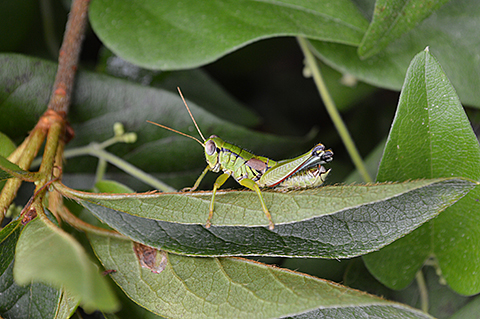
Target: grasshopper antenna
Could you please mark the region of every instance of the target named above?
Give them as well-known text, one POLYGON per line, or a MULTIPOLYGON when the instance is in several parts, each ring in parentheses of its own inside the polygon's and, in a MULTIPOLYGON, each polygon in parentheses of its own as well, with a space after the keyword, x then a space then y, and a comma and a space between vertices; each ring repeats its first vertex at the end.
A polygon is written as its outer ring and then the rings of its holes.
POLYGON ((196 141, 204 147, 205 145, 198 139, 192 136, 179 131, 163 125, 148 120, 145 122, 147 122, 168 130, 184 136, 192 139, 196 141))
MULTIPOLYGON (((204 143, 203 143, 198 139, 192 136, 179 131, 161 124, 160 124, 150 121, 147 120, 148 123, 153 124, 160 127, 165 129, 176 133, 192 139, 196 141, 204 147, 205 147, 204 143)), ((179 87, 177 87, 179 93, 188 112, 200 136, 202 137, 203 141, 205 141, 205 139, 198 126, 187 104, 179 87)))
MULTIPOLYGON (((181 91, 179 87, 177 87, 177 89, 180 95, 187 110, 199 134, 202 138, 204 142, 206 141, 195 120, 187 104, 181 91)), ((203 146, 203 143, 202 144, 203 146)))

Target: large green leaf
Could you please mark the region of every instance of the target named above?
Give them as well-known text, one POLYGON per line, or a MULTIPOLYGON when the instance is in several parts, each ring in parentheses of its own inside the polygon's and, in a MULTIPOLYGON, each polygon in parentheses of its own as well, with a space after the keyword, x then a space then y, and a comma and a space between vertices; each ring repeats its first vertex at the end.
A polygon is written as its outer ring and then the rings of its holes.
POLYGON ((480 7, 477 0, 452 0, 435 12, 418 26, 391 44, 381 53, 368 59, 360 60, 357 51, 357 47, 327 42, 311 41, 318 54, 326 63, 339 70, 353 75, 361 80, 376 86, 397 90, 401 88, 409 64, 413 56, 427 46, 431 48, 442 65, 455 87, 462 102, 473 106, 480 107, 480 101, 478 97, 478 87, 480 87, 480 65, 477 54, 480 50, 480 29, 477 24, 480 13, 480 7))
POLYGON ((0 231, 0 316, 5 319, 24 318, 55 318, 60 319, 69 317, 76 307, 77 301, 66 293, 63 289, 59 290, 40 283, 33 283, 22 286, 18 286, 14 281, 13 275, 14 255, 15 249, 20 233, 22 227, 19 221, 13 221, 0 231))
POLYGON ((24 228, 17 244, 13 272, 15 280, 18 284, 23 285, 33 282, 41 282, 59 288, 65 288, 73 296, 80 301, 83 308, 88 311, 99 310, 110 312, 118 308, 117 302, 105 279, 101 277, 100 273, 88 256, 81 245, 68 234, 50 222, 36 218, 24 228))
POLYGON ((77 201, 108 225, 135 240, 150 246, 183 254, 212 256, 233 255, 309 256, 331 258, 344 258, 358 255, 375 250, 403 236, 434 216, 468 192, 475 184, 467 180, 456 179, 426 180, 397 184, 382 184, 362 186, 336 186, 284 193, 264 191, 263 196, 276 224, 275 230, 270 231, 265 227, 268 223, 255 193, 250 191, 236 192, 217 192, 214 215, 211 229, 204 228, 211 196, 210 192, 151 194, 97 194, 75 191, 57 183, 55 187, 64 195, 77 201))
POLYGON ((480 180, 480 146, 456 93, 454 88, 439 64, 429 51, 425 50, 417 55, 412 61, 407 74, 392 128, 390 132, 378 173, 377 181, 402 181, 410 179, 460 176, 476 180, 480 180))
POLYGON ((259 39, 280 36, 306 36, 314 39, 332 41, 340 43, 358 44, 368 24, 351 1, 345 0, 282 0, 272 1, 232 0, 220 0, 203 2, 200 7, 196 0, 160 3, 154 0, 130 1, 95 0, 91 5, 89 14, 92 27, 104 44, 116 54, 128 61, 147 68, 160 69, 180 69, 191 68, 211 62, 228 53, 259 39))
POLYGON ((386 0, 380 0, 375 3, 374 17, 358 49, 359 56, 363 59, 370 57, 380 52, 391 43, 406 32, 412 29, 418 24, 433 13, 440 7, 450 0, 386 0))
MULTIPOLYGON (((77 79, 74 98, 69 115, 72 120, 76 135, 68 147, 82 146, 94 141, 100 142, 111 138, 113 134, 113 123, 118 122, 123 123, 127 131, 135 131, 138 137, 136 144, 124 144, 111 147, 112 152, 124 158, 134 165, 151 172, 160 171, 183 171, 187 168, 203 168, 205 164, 204 151, 196 142, 147 123, 146 120, 154 121, 193 135, 198 136, 191 120, 178 94, 159 89, 147 87, 124 80, 88 72, 80 72, 77 79)), ((34 58, 27 58, 20 55, 0 55, 0 65, 6 65, 0 69, 0 126, 3 132, 14 138, 23 137, 44 111, 48 102, 57 64, 34 58)), ((312 146, 313 142, 305 138, 282 137, 255 132, 223 120, 205 111, 194 103, 187 102, 205 136, 215 134, 249 149, 260 151, 265 155, 280 158, 295 155, 312 146)), ((96 161, 83 159, 77 161, 70 159, 68 168, 80 170, 85 167, 95 165, 96 161)))
MULTIPOLYGON (((396 114, 377 176, 377 181, 399 181, 418 178, 435 178, 451 176, 462 176, 476 180, 480 180, 480 146, 453 88, 437 61, 427 50, 418 54, 412 62, 407 74, 396 114)), ((480 263, 478 257, 478 247, 480 243, 478 237, 480 217, 478 213, 479 206, 480 187, 476 186, 468 195, 450 207, 437 218, 410 234, 378 252, 364 257, 369 270, 387 286, 397 289, 403 288, 413 279, 416 272, 431 255, 436 257, 442 270, 443 275, 453 289, 463 294, 472 294, 480 292, 480 263)))
POLYGON ((387 318, 431 318, 417 310, 332 283, 306 275, 241 259, 227 258, 197 258, 165 254, 165 268, 159 272, 154 272, 141 266, 135 254, 132 242, 124 240, 89 235, 94 250, 106 269, 117 270, 111 276, 127 295, 140 305, 157 314, 172 318, 224 318, 228 317, 241 318, 267 318, 289 316, 293 318, 374 316, 387 318))

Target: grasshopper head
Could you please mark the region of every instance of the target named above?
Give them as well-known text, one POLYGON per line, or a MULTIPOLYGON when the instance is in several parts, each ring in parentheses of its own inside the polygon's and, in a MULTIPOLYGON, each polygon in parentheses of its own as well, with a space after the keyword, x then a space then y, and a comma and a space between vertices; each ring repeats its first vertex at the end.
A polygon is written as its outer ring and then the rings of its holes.
POLYGON ((205 142, 205 148, 204 146, 206 160, 208 164, 213 172, 217 172, 221 170, 221 165, 219 161, 219 155, 222 149, 224 142, 221 138, 215 135, 211 135, 205 142))

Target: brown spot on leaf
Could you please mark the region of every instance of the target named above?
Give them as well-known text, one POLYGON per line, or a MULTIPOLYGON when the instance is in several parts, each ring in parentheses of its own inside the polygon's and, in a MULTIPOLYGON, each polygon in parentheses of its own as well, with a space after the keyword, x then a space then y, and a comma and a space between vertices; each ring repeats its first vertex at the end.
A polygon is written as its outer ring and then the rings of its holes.
POLYGON ((165 252, 139 243, 134 242, 134 251, 142 267, 150 269, 153 273, 161 273, 165 268, 167 264, 167 256, 165 252))

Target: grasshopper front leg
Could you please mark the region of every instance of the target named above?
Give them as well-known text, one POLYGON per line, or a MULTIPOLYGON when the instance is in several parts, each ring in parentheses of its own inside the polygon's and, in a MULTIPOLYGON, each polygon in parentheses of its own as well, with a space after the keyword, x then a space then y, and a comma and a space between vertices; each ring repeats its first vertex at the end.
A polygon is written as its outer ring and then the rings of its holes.
POLYGON ((197 179, 193 187, 188 187, 184 188, 180 191, 183 191, 181 192, 188 191, 192 192, 196 190, 200 184, 206 174, 210 169, 210 166, 207 165, 207 166, 201 174, 197 179))

